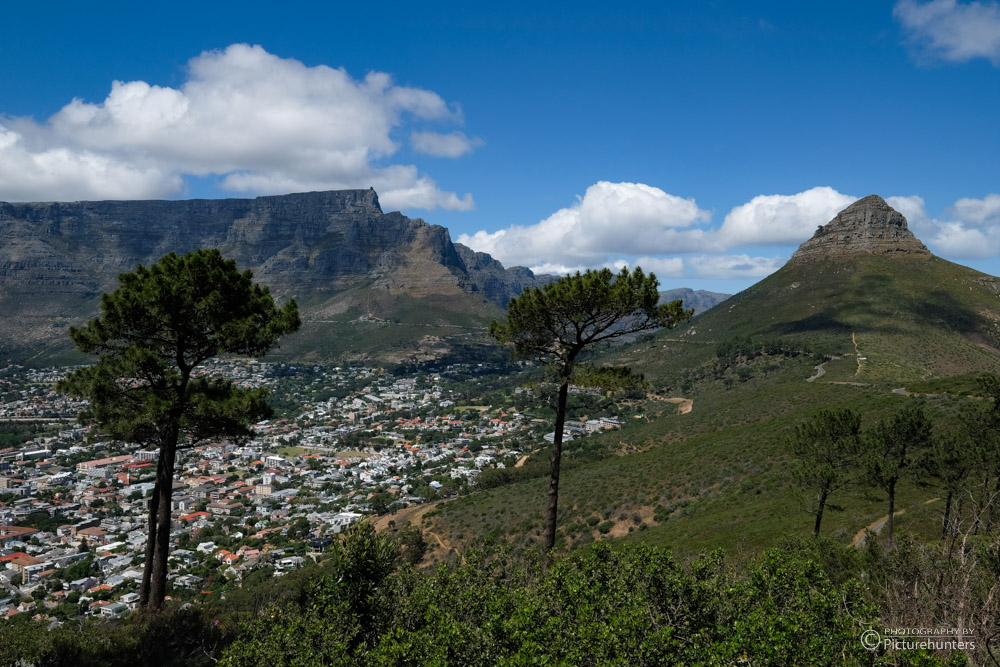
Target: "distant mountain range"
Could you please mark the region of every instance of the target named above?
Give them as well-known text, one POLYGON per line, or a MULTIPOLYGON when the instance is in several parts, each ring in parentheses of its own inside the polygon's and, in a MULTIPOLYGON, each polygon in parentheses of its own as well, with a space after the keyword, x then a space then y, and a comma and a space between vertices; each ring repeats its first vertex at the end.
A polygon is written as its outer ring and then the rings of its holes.
MULTIPOLYGON (((502 314, 507 302, 527 287, 547 284, 554 276, 536 276, 524 267, 507 268, 490 256, 453 242, 446 228, 382 210, 374 189, 320 192, 224 200, 0 203, 0 359, 29 360, 34 364, 77 360, 66 330, 97 314, 100 294, 116 288, 118 274, 152 263, 167 253, 213 247, 246 268, 280 300, 297 298, 303 313, 303 330, 281 342, 283 355, 309 359, 357 358, 397 361, 442 357, 459 347, 486 343, 486 326, 502 314)), ((669 294, 700 310, 711 306, 718 294, 673 289, 669 294)))
POLYGON ((661 302, 668 302, 680 299, 683 303, 684 308, 693 308, 696 316, 728 299, 732 295, 702 290, 693 290, 689 288, 677 288, 660 292, 661 302))

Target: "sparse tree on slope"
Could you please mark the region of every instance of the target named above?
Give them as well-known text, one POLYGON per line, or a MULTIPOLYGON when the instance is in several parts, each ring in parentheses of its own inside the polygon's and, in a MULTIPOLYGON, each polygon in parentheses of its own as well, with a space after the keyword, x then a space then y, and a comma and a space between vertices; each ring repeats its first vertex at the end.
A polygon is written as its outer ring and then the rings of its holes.
POLYGON ((953 517, 952 511, 955 499, 967 488, 970 476, 973 472, 982 468, 985 455, 985 449, 972 433, 966 432, 934 438, 930 446, 923 454, 919 462, 921 469, 945 495, 945 506, 943 516, 941 538, 946 538, 959 517, 953 517))
POLYGON ((545 542, 546 553, 554 547, 557 519, 559 478, 568 389, 581 353, 586 348, 600 342, 658 328, 673 328, 691 316, 693 311, 683 309, 680 299, 659 306, 658 281, 654 274, 645 275, 640 267, 631 272, 625 267, 616 276, 609 269, 593 270, 565 277, 539 288, 530 288, 509 302, 506 320, 492 322, 490 333, 499 342, 510 347, 515 357, 536 359, 549 365, 557 374, 559 387, 554 438, 551 452, 545 542))
POLYGON ((853 475, 860 453, 860 414, 850 410, 824 410, 811 420, 797 427, 791 443, 793 452, 797 459, 794 465, 794 480, 803 488, 816 494, 809 509, 815 515, 814 536, 818 538, 824 511, 828 508, 830 496, 853 481, 853 475))
POLYGON ((271 414, 264 389, 247 389, 234 386, 231 381, 194 375, 194 370, 207 360, 224 353, 258 356, 270 349, 280 336, 294 331, 301 325, 295 301, 277 309, 268 289, 253 283, 251 271, 239 272, 234 261, 224 259, 218 250, 196 250, 181 257, 171 253, 152 265, 119 276, 120 286, 114 293, 102 295, 100 316, 69 332, 76 346, 85 353, 100 355, 96 364, 72 373, 58 385, 61 391, 90 400, 79 418, 118 440, 159 446, 155 488, 150 500, 147 548, 139 601, 146 609, 159 610, 165 593, 170 532, 172 484, 177 451, 214 437, 246 438, 252 434, 251 424, 271 414))
POLYGON ((864 466, 866 477, 872 485, 886 491, 888 498, 888 515, 887 526, 889 541, 893 538, 896 486, 904 475, 910 473, 914 464, 930 446, 932 424, 920 407, 909 407, 899 412, 891 418, 876 425, 868 436, 864 466))

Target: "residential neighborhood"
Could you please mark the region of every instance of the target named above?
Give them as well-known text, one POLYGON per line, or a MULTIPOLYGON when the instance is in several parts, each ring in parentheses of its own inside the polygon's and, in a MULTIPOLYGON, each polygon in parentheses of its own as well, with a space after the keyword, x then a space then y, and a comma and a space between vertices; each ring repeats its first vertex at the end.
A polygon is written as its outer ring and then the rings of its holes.
MULTIPOLYGON (((504 406, 481 405, 467 399, 489 367, 463 363, 406 376, 371 367, 310 367, 245 360, 215 360, 204 371, 248 387, 268 387, 277 410, 274 418, 256 424, 254 437, 244 442, 204 442, 179 453, 173 485, 169 592, 171 599, 191 601, 235 587, 252 570, 265 568, 276 577, 316 559, 338 534, 362 518, 455 495, 473 488, 482 470, 515 466, 525 453, 547 445, 552 421, 504 406)), ((82 615, 116 619, 137 608, 147 530, 148 505, 159 454, 140 443, 113 442, 75 420, 84 404, 56 393, 54 383, 72 368, 26 369, 10 365, 0 370, 0 424, 39 424, 40 434, 16 445, 0 448, 0 617, 28 614, 42 622, 56 623, 82 615)), ((623 425, 615 416, 596 416, 585 421, 568 421, 563 434, 566 440, 623 425)), ((533 392, 521 388, 507 392, 524 403, 533 392)))

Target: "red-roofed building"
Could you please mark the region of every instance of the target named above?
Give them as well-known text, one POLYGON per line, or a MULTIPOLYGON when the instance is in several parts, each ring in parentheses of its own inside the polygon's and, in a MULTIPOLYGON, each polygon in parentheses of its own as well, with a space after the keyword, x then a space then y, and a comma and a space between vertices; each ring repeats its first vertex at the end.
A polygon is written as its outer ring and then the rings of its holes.
POLYGON ((24 527, 8 525, 0 528, 0 547, 4 546, 8 542, 24 540, 31 535, 40 531, 31 527, 24 527))
POLYGON ((121 456, 111 457, 83 462, 77 464, 77 470, 81 472, 100 468, 115 467, 133 460, 131 455, 123 455, 121 456))

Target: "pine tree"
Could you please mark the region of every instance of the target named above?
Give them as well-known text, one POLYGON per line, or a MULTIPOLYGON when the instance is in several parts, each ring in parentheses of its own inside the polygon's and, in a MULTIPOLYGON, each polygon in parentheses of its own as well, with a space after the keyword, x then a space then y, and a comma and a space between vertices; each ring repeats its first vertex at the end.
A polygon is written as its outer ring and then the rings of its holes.
MULTIPOLYGON (((554 548, 557 521, 558 493, 564 426, 569 385, 583 350, 600 342, 659 328, 672 328, 692 316, 693 310, 684 310, 680 300, 659 305, 658 280, 654 274, 645 275, 638 266, 633 273, 624 268, 616 276, 609 269, 591 270, 562 278, 539 288, 530 288, 509 302, 506 320, 492 322, 490 333, 497 341, 510 347, 513 356, 538 360, 548 365, 558 377, 559 388, 554 436, 550 459, 550 469, 545 536, 545 552, 554 548)), ((622 373, 610 373, 619 383, 622 373)))
POLYGON ((100 316, 69 332, 79 350, 99 356, 97 363, 68 375, 59 385, 59 390, 90 402, 79 418, 115 440, 159 447, 159 454, 154 491, 150 499, 144 572, 140 590, 140 605, 154 611, 161 607, 166 587, 173 478, 177 452, 213 438, 245 439, 252 434, 251 425, 271 414, 264 389, 236 388, 231 381, 193 373, 201 364, 220 354, 262 355, 283 335, 294 331, 301 325, 294 300, 279 310, 268 290, 254 283, 250 271, 239 272, 234 261, 224 259, 218 250, 197 250, 180 257, 172 252, 148 268, 142 266, 119 276, 120 286, 114 293, 102 295, 100 316))

